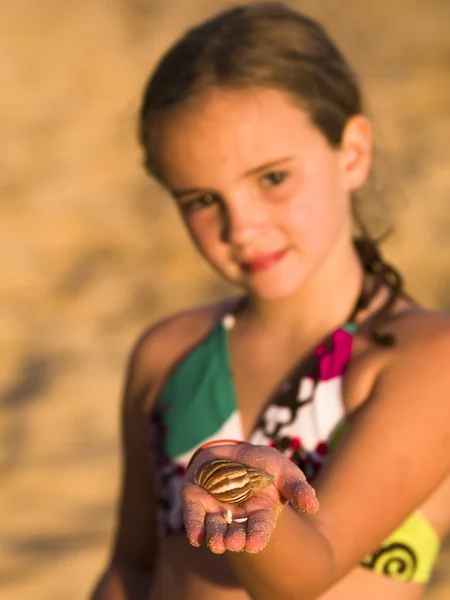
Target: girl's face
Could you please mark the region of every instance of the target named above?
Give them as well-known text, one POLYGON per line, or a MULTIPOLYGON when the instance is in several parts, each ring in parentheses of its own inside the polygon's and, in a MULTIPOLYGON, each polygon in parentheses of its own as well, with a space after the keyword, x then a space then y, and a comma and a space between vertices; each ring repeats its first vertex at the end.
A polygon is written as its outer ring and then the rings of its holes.
POLYGON ((370 162, 370 132, 364 117, 356 117, 347 126, 340 150, 331 148, 325 137, 311 122, 305 113, 280 91, 260 90, 213 90, 173 115, 161 129, 159 136, 160 166, 164 182, 177 201, 190 234, 203 256, 224 276, 232 282, 243 286, 251 293, 265 299, 276 299, 294 292, 323 262, 345 235, 351 242, 351 226, 349 192, 363 184, 370 162))

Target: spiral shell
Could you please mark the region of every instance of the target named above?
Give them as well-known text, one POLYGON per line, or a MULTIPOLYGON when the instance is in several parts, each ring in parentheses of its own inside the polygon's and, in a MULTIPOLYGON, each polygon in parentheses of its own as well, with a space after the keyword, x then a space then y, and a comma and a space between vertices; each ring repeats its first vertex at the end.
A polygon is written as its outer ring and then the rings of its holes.
POLYGON ((245 503, 270 484, 274 482, 274 477, 268 473, 264 471, 249 465, 227 459, 213 459, 204 463, 197 471, 194 478, 196 484, 203 488, 218 500, 225 503, 234 504, 241 504, 245 503))

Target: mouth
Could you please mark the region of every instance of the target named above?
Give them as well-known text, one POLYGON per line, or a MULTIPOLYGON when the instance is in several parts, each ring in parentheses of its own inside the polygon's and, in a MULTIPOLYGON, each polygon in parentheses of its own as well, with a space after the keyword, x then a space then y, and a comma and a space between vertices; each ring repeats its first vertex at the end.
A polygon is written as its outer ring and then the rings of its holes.
POLYGON ((250 274, 254 274, 263 272, 275 266, 285 257, 288 252, 287 248, 270 254, 261 255, 253 258, 252 260, 242 263, 243 269, 250 274))

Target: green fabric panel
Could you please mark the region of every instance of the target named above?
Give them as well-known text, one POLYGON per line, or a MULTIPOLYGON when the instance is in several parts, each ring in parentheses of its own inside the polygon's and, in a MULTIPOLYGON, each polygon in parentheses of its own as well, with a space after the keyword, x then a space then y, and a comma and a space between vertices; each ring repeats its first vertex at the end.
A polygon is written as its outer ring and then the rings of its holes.
POLYGON ((162 419, 166 432, 164 443, 165 451, 171 459, 197 447, 201 442, 218 431, 234 412, 236 407, 234 392, 232 384, 227 346, 227 333, 220 323, 207 338, 182 359, 169 376, 157 403, 157 409, 161 409, 162 419))
POLYGON ((348 428, 348 421, 344 419, 340 420, 330 434, 328 441, 328 447, 330 452, 334 451, 344 434, 348 428))

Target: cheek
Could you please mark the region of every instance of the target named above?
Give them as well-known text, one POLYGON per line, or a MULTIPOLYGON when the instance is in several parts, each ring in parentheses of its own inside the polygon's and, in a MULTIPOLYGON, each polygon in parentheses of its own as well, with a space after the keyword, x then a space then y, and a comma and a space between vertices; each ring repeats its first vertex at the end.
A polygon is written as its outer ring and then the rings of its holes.
POLYGON ((217 240, 220 239, 220 229, 221 227, 220 220, 217 209, 211 208, 199 212, 190 216, 184 218, 185 224, 193 240, 198 248, 204 252, 210 253, 213 248, 217 245, 217 240))
POLYGON ((286 227, 297 233, 299 240, 309 241, 312 245, 322 245, 324 237, 331 241, 340 229, 347 213, 348 198, 346 194, 341 188, 338 176, 324 177, 318 174, 304 181, 298 187, 297 191, 291 195, 291 200, 286 202, 285 221, 286 227))

